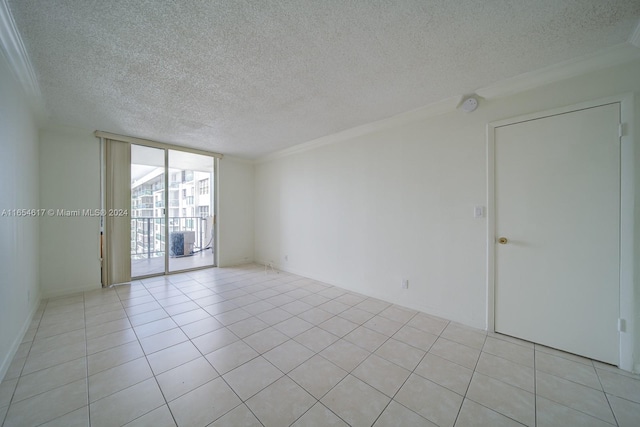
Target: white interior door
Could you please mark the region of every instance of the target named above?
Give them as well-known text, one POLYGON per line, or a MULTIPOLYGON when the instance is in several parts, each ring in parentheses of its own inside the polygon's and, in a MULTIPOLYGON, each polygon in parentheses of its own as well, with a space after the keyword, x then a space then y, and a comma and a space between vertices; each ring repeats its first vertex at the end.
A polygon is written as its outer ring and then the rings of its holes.
POLYGON ((620 258, 619 252, 620 192, 620 149, 618 131, 620 120, 620 103, 605 105, 503 126, 495 129, 495 170, 496 240, 503 236, 508 242, 495 244, 495 330, 499 332, 613 364, 619 363, 619 337, 618 333, 620 258))

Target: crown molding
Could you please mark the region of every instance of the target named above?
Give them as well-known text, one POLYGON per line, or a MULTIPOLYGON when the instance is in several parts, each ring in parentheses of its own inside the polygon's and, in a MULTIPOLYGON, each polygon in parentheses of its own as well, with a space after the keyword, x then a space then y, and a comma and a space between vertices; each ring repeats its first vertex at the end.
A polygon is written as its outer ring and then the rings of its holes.
POLYGON ((6 0, 0 0, 0 50, 14 74, 16 78, 20 83, 26 95, 37 121, 43 122, 46 116, 44 108, 44 104, 37 78, 14 20, 6 0))
MULTIPOLYGON (((591 54, 561 62, 544 68, 525 73, 477 90, 475 94, 480 97, 488 100, 506 97, 539 87, 577 76, 640 59, 640 20, 628 41, 599 51, 591 54)), ((255 163, 258 164, 300 153, 353 138, 390 127, 417 120, 433 117, 451 112, 457 109, 464 96, 460 95, 385 119, 363 125, 296 145, 255 159, 255 163)))
MULTIPOLYGON (((618 65, 635 60, 640 59, 640 50, 631 40, 578 58, 572 59, 510 78, 477 90, 476 93, 480 96, 487 99, 494 99, 509 96, 545 85, 591 72, 618 65)), ((640 27, 636 27, 633 37, 640 38, 640 27)))
POLYGON ((410 122, 437 116, 454 111, 459 105, 461 100, 461 96, 455 96, 432 104, 387 118, 352 128, 336 133, 325 136, 284 149, 275 152, 258 158, 254 162, 258 164, 316 149, 323 146, 333 144, 374 132, 382 130, 410 122))
POLYGON ((228 161, 229 160, 234 161, 232 162, 249 165, 253 165, 257 162, 256 161, 252 159, 241 157, 236 156, 224 155, 224 159, 228 161))

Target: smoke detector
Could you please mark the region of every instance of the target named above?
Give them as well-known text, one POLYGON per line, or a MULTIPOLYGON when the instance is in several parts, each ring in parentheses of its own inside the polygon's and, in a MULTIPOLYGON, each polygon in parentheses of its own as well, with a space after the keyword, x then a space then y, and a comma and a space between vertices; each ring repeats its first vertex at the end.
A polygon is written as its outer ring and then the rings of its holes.
POLYGON ((478 105, 478 103, 477 99, 473 97, 468 97, 470 98, 465 99, 461 106, 461 110, 467 113, 473 112, 473 111, 477 109, 478 105))

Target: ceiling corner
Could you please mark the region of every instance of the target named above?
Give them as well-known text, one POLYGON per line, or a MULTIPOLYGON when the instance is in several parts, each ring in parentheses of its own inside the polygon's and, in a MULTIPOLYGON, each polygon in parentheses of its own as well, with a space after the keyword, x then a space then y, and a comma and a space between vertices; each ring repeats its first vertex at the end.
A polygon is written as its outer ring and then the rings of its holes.
POLYGON ((640 20, 639 20, 634 30, 629 38, 628 42, 637 48, 640 48, 640 20))
MULTIPOLYGON (((632 61, 640 58, 640 51, 631 39, 627 42, 621 43, 581 57, 575 58, 540 69, 525 73, 477 90, 476 93, 483 98, 490 99, 500 98, 513 95, 542 86, 595 71, 632 61)), ((639 25, 631 37, 636 39, 636 43, 640 42, 640 34, 639 25)))
POLYGON ((9 66, 17 79, 20 83, 25 93, 38 122, 43 122, 46 116, 44 108, 44 103, 36 75, 20 35, 18 31, 10 9, 6 0, 0 0, 0 51, 6 59, 9 66))

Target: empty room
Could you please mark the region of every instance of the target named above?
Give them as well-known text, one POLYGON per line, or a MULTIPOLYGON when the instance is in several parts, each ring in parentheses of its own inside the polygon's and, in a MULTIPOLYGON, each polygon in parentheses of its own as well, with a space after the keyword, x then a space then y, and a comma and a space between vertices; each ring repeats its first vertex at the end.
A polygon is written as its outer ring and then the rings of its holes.
POLYGON ((0 0, 0 426, 297 426, 640 426, 640 3, 636 0, 510 0, 498 1, 372 0, 148 1, 0 0))

